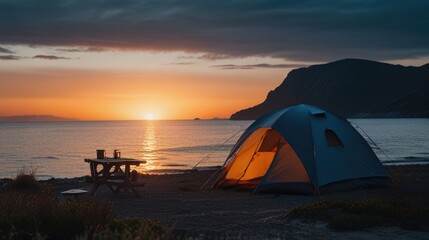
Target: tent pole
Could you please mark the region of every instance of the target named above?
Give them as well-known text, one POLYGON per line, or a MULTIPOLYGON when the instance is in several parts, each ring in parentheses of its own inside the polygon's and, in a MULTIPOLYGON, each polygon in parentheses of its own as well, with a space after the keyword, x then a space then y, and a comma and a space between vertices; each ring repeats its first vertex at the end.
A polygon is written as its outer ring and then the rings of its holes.
MULTIPOLYGON (((205 187, 220 170, 222 170, 222 168, 218 168, 215 172, 216 173, 213 173, 210 177, 200 188, 200 190, 203 190, 205 187)), ((216 185, 213 185, 209 188, 211 189, 216 185)), ((218 178, 217 178, 215 183, 217 182, 218 178)))
MULTIPOLYGON (((206 160, 210 158, 210 157, 213 153, 215 151, 213 151, 211 152, 202 158, 197 164, 192 167, 192 170, 196 169, 197 166, 206 160)), ((225 145, 225 144, 239 133, 246 130, 247 129, 242 129, 235 133, 225 141, 221 144, 218 146, 222 146, 225 145)), ((224 168, 225 164, 225 162, 223 166, 224 168)))

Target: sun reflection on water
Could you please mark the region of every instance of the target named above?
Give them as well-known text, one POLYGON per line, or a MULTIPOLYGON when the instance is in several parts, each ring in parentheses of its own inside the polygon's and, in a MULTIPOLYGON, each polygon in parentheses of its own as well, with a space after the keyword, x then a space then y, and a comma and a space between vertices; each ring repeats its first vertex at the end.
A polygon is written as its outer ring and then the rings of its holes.
POLYGON ((156 169, 157 167, 155 163, 157 158, 157 152, 156 154, 157 145, 155 129, 155 123, 150 121, 146 121, 145 123, 144 121, 144 132, 142 141, 141 145, 142 153, 141 155, 142 159, 147 161, 147 163, 142 165, 140 170, 147 171, 156 169))

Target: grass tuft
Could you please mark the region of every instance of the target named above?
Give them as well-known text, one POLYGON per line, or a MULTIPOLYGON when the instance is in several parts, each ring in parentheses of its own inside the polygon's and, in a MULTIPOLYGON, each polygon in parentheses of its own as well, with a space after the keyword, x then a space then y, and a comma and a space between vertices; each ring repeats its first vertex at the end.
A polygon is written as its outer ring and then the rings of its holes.
POLYGON ((19 170, 17 175, 10 185, 9 186, 10 189, 15 190, 29 192, 36 193, 40 193, 42 190, 42 185, 36 180, 35 175, 37 168, 26 168, 24 167, 19 170))

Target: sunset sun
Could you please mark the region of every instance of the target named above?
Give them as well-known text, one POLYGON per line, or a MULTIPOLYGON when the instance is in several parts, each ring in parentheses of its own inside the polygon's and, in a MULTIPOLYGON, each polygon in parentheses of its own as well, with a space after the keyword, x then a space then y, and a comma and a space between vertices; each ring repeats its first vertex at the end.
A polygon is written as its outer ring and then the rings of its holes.
POLYGON ((156 120, 156 117, 154 113, 153 112, 149 112, 145 114, 144 119, 145 120, 156 120))

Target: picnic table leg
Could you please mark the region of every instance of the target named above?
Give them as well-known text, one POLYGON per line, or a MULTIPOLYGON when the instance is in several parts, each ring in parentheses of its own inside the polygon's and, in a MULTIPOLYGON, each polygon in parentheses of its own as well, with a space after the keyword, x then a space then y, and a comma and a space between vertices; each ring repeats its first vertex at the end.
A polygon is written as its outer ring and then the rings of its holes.
MULTIPOLYGON (((101 164, 102 166, 102 168, 100 172, 102 172, 101 181, 99 178, 99 173, 96 171, 97 167, 98 164, 94 164, 93 169, 95 172, 95 176, 92 190, 91 191, 91 195, 93 195, 94 196, 100 187, 101 185, 106 184, 109 177, 110 166, 107 164, 101 164)), ((109 186, 108 184, 109 188, 111 188, 110 184, 109 186)))
POLYGON ((124 188, 128 193, 129 189, 130 170, 130 166, 129 164, 125 164, 124 179, 124 188))
POLYGON ((91 162, 90 164, 90 168, 92 179, 93 177, 93 182, 90 193, 93 197, 99 188, 100 186, 100 184, 98 182, 97 164, 91 162))
POLYGON ((125 166, 125 177, 128 179, 130 179, 130 166, 131 165, 127 164, 125 166))
POLYGON ((131 165, 127 164, 125 166, 125 178, 124 180, 127 186, 128 189, 128 187, 132 190, 136 197, 139 196, 140 196, 133 186, 131 182, 130 175, 130 166, 131 165))

